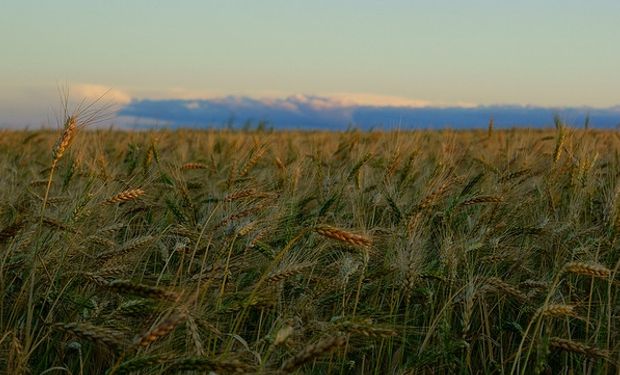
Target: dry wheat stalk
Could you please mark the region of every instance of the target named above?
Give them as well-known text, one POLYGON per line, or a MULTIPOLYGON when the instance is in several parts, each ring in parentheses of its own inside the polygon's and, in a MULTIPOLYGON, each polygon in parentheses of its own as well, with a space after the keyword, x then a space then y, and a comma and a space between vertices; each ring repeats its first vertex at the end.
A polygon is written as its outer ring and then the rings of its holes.
POLYGON ((417 281, 420 276, 417 272, 417 264, 413 262, 409 262, 406 272, 402 281, 402 285, 405 290, 407 298, 410 298, 411 294, 413 291, 417 281))
POLYGON ((149 146, 142 162, 142 166, 143 172, 145 175, 147 174, 152 161, 155 154, 155 146, 152 142, 150 146, 149 146))
POLYGON ((492 165, 488 162, 483 159, 476 157, 472 158, 472 159, 482 165, 485 169, 490 171, 497 175, 500 175, 501 173, 496 167, 492 165))
POLYGON ((118 248, 100 253, 95 257, 99 260, 105 260, 126 254, 132 251, 143 247, 149 244, 155 240, 155 237, 148 235, 132 239, 126 242, 118 248))
POLYGON ((529 174, 533 171, 529 168, 524 169, 520 170, 504 175, 499 181, 502 182, 506 182, 529 174))
POLYGON ((45 217, 42 219, 42 223, 52 228, 57 229, 71 233, 77 233, 77 231, 69 226, 57 220, 50 217, 45 217))
POLYGON ((449 179, 444 182, 435 190, 431 193, 426 196, 415 208, 415 210, 422 210, 432 206, 436 204, 447 192, 454 182, 453 179, 449 179))
MULTIPOLYGON (((48 197, 47 201, 46 202, 47 205, 54 205, 67 202, 71 200, 70 198, 66 197, 48 197)), ((44 198, 38 195, 35 195, 38 200, 43 201, 44 198)))
POLYGON ((178 236, 187 238, 193 240, 197 238, 199 234, 195 231, 182 225, 176 225, 169 229, 170 234, 178 236))
POLYGON ((521 288, 532 289, 545 289, 549 287, 549 283, 547 282, 535 280, 525 280, 519 284, 521 288))
POLYGON ((251 158, 244 166, 237 176, 237 180, 238 179, 245 177, 254 166, 255 166, 266 151, 266 149, 262 147, 260 147, 255 151, 253 156, 251 158))
POLYGON ((507 259, 509 255, 505 254, 490 254, 492 255, 485 256, 480 258, 481 262, 495 264, 503 261, 507 259))
POLYGON ((190 333, 191 341, 193 344, 195 353, 201 356, 205 355, 204 345, 199 329, 198 325, 195 318, 191 314, 187 314, 187 321, 186 319, 188 329, 186 330, 190 333))
POLYGON ((234 157, 230 166, 228 173, 226 185, 228 188, 232 187, 236 179, 237 175, 238 163, 238 158, 234 157))
POLYGON ((508 283, 499 278, 495 277, 485 278, 486 283, 491 286, 495 288, 499 291, 506 293, 520 300, 524 301, 529 300, 525 293, 508 283))
MULTIPOLYGON (((33 226, 28 230, 24 232, 20 235, 20 240, 17 245, 16 250, 18 252, 20 252, 26 249, 33 241, 36 237, 35 236, 38 229, 36 229, 38 228, 33 226)), ((0 243, 2 242, 1 240, 0 243)))
POLYGON ((478 196, 466 200, 461 203, 462 206, 467 206, 486 203, 500 203, 504 202, 504 201, 503 197, 497 196, 478 196))
POLYGON ((29 185, 32 187, 41 186, 46 186, 48 182, 48 180, 46 179, 38 179, 40 180, 36 180, 32 181, 29 185))
POLYGON ((242 226, 237 230, 237 234, 239 237, 243 237, 247 235, 252 231, 255 229, 258 224, 258 222, 256 221, 252 221, 242 226))
POLYGON ((132 282, 128 280, 117 279, 101 284, 104 286, 119 293, 124 293, 137 295, 139 296, 157 299, 163 299, 175 302, 179 300, 180 295, 172 291, 160 288, 132 282))
POLYGON ((123 191, 102 202, 102 204, 112 204, 130 201, 136 199, 146 193, 145 191, 139 188, 135 189, 131 189, 123 191))
POLYGON ((384 338, 397 336, 398 334, 394 329, 385 327, 379 326, 375 324, 369 319, 363 319, 358 321, 347 321, 337 324, 336 328, 345 332, 369 337, 379 337, 384 338))
POLYGON ((122 363, 116 368, 110 371, 109 375, 120 375, 131 374, 144 369, 155 366, 170 362, 176 358, 176 356, 168 354, 159 354, 155 355, 142 356, 133 358, 122 363))
POLYGON ((575 305, 555 304, 550 304, 545 306, 540 309, 540 313, 542 316, 555 317, 563 317, 567 316, 574 317, 579 317, 575 310, 575 305))
POLYGON ((139 316, 148 314, 157 308, 156 307, 152 300, 146 299, 131 299, 119 305, 116 310, 119 314, 134 316, 139 316))
POLYGON ((169 334, 178 325, 186 318, 186 314, 182 312, 178 311, 174 311, 173 313, 154 327, 138 338, 135 343, 136 346, 147 347, 159 339, 169 334))
POLYGON ((222 221, 215 225, 215 229, 217 229, 227 225, 230 223, 238 220, 253 214, 259 211, 265 205, 261 204, 258 204, 248 209, 230 215, 222 220, 222 221))
POLYGON ((392 155, 386 167, 386 170, 384 176, 384 181, 386 184, 389 180, 394 174, 400 163, 402 155, 399 149, 397 149, 392 155))
POLYGON ((181 166, 181 170, 187 170, 204 169, 208 169, 208 166, 205 164, 201 163, 189 162, 190 163, 186 163, 181 166))
POLYGON ((277 167, 282 171, 284 171, 286 168, 284 164, 279 157, 275 157, 274 161, 277 167))
POLYGON ((252 188, 249 189, 241 190, 230 194, 225 197, 224 197, 223 201, 226 202, 231 202, 240 199, 252 196, 256 194, 256 189, 252 188))
POLYGON ((554 164, 558 162, 561 156, 561 151, 565 141, 565 133, 563 127, 559 128, 559 132, 553 154, 553 160, 554 164))
POLYGON ((86 279, 100 286, 105 286, 108 284, 108 280, 103 276, 92 272, 80 272, 79 274, 85 278, 86 279))
POLYGON ((300 273, 305 269, 314 265, 314 263, 304 263, 300 264, 294 265, 273 273, 267 277, 266 281, 269 283, 276 283, 284 280, 300 273))
POLYGON ((112 248, 117 246, 117 244, 113 241, 109 239, 96 235, 92 235, 87 238, 88 241, 92 243, 100 245, 107 248, 112 248))
POLYGON ((551 347, 555 348, 569 352, 581 354, 594 358, 600 358, 609 359, 609 351, 586 345, 582 343, 566 339, 555 337, 551 337, 549 343, 551 347))
POLYGON ((236 267, 230 264, 227 266, 225 262, 216 262, 216 263, 204 266, 200 273, 193 275, 191 279, 195 281, 200 280, 212 279, 213 280, 220 280, 226 277, 230 276, 231 270, 235 269, 236 267))
POLYGON ((97 326, 87 323, 58 323, 53 326, 62 331, 74 334, 76 336, 96 342, 100 342, 114 349, 119 349, 125 346, 124 338, 121 332, 104 327, 97 326))
POLYGON ((124 223, 115 223, 102 228, 97 230, 97 233, 101 234, 112 233, 126 226, 125 225, 124 223))
POLYGON ((313 344, 307 346, 301 351, 294 356, 285 361, 282 365, 280 369, 285 372, 291 372, 298 368, 309 361, 325 353, 337 348, 345 345, 347 339, 343 336, 332 336, 321 340, 313 344))
POLYGON ((12 332, 11 335, 12 337, 9 349, 8 357, 6 363, 7 367, 5 368, 9 373, 18 374, 27 374, 27 359, 24 355, 24 349, 21 341, 18 335, 12 332))
POLYGON ((77 121, 75 116, 69 116, 66 121, 64 125, 64 129, 63 133, 54 146, 52 151, 53 161, 54 167, 62 157, 67 149, 71 144, 73 140, 76 133, 77 127, 77 121))
POLYGON ((123 264, 121 265, 106 267, 99 269, 98 274, 105 277, 110 277, 114 276, 119 277, 127 272, 127 270, 128 266, 123 264))
POLYGON ((314 231, 322 236, 333 239, 355 246, 364 247, 364 248, 371 247, 373 242, 371 238, 363 235, 357 234, 338 228, 327 225, 319 225, 314 228, 314 231))
POLYGON ((571 262, 564 265, 563 272, 564 272, 600 278, 604 279, 608 279, 611 273, 611 270, 604 266, 600 264, 595 263, 575 262, 571 262))

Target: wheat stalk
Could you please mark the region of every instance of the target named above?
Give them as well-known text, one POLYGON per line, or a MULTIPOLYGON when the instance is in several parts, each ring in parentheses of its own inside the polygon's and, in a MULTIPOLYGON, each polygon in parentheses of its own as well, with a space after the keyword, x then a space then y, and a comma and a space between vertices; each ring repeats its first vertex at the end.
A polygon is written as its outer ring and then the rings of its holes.
POLYGON ((371 247, 373 243, 372 239, 368 237, 363 235, 350 232, 342 229, 327 225, 319 225, 314 228, 314 231, 324 237, 336 240, 353 246, 357 246, 365 248, 371 247))
POLYGON ((608 279, 611 273, 611 270, 604 266, 600 264, 595 263, 575 262, 571 262, 564 265, 563 272, 600 278, 604 279, 608 279))
POLYGON ((69 116, 65 121, 63 133, 57 141, 53 148, 52 153, 53 160, 52 165, 55 166, 62 157, 67 149, 71 144, 75 136, 77 129, 77 120, 75 116, 69 116))
POLYGON ((426 196, 413 210, 423 210, 432 206, 436 204, 447 192, 453 184, 454 181, 451 179, 449 179, 444 182, 435 190, 426 196))
POLYGON ((293 276, 301 273, 305 269, 314 265, 314 263, 303 263, 296 265, 290 266, 282 270, 275 272, 271 274, 267 277, 266 282, 271 283, 275 283, 280 282, 293 276))
POLYGON ((346 338, 343 336, 330 336, 315 343, 307 346, 301 351, 294 356, 285 361, 280 368, 283 371, 288 373, 293 371, 309 361, 325 353, 342 346, 346 343, 346 338))
POLYGON ((169 300, 175 302, 180 299, 180 295, 172 291, 160 288, 132 282, 132 281, 120 279, 117 279, 101 284, 105 287, 119 293, 124 293, 136 295, 149 298, 169 300))
POLYGON ((149 346, 154 342, 163 337, 168 335, 178 325, 186 318, 186 314, 179 311, 175 311, 165 319, 148 331, 141 336, 136 339, 135 344, 137 346, 145 348, 149 346))
POLYGON ((14 332, 10 332, 12 337, 8 354, 6 365, 6 369, 9 373, 20 374, 28 374, 27 369, 27 358, 24 354, 24 349, 21 341, 18 335, 17 336, 14 332))
POLYGON ((539 313, 543 316, 554 317, 563 317, 567 316, 574 317, 578 317, 577 313, 576 313, 574 305, 556 304, 549 304, 540 309, 539 313))
POLYGON ((126 190, 117 194, 102 202, 102 204, 106 204, 108 205, 125 202, 129 201, 134 200, 145 194, 145 191, 139 188, 133 189, 126 190))
POLYGON ((231 202, 240 199, 252 196, 256 194, 256 189, 252 188, 249 189, 241 190, 230 194, 225 197, 224 197, 223 201, 226 202, 231 202))
POLYGON ((155 355, 140 356, 128 360, 122 363, 116 367, 110 370, 109 375, 120 375, 131 374, 144 369, 155 366, 167 363, 173 360, 177 357, 169 354, 157 354, 155 355))
POLYGON ((58 323, 53 326, 62 331, 71 333, 79 337, 87 339, 96 342, 100 342, 116 350, 118 350, 125 346, 125 341, 122 333, 108 328, 97 326, 87 323, 58 323))
POLYGON ((492 286, 498 290, 506 293, 513 296, 520 300, 525 301, 529 299, 526 294, 517 288, 499 278, 495 277, 485 278, 486 284, 492 286))
POLYGON ((119 248, 99 253, 96 257, 99 260, 106 260, 115 257, 119 256, 124 255, 134 250, 139 249, 149 244, 155 240, 155 237, 148 235, 132 239, 122 244, 119 248))
POLYGON ((549 343, 551 347, 559 349, 565 351, 573 353, 582 354, 589 357, 598 358, 609 359, 609 351, 586 345, 582 343, 566 339, 555 337, 551 337, 549 343))
POLYGON ((253 167, 255 166, 266 151, 266 149, 262 147, 259 147, 254 153, 254 154, 248 161, 242 169, 237 175, 237 179, 240 179, 246 176, 253 167))
POLYGON ((181 166, 181 170, 189 170, 204 169, 208 169, 209 167, 205 164, 201 163, 189 162, 190 163, 186 163, 181 166))
POLYGON ((398 332, 391 328, 384 327, 376 325, 369 319, 359 319, 356 321, 345 321, 337 324, 336 328, 345 332, 369 337, 377 337, 384 338, 397 336, 398 332))
POLYGON ((110 234, 119 230, 126 226, 124 223, 116 223, 109 225, 97 230, 98 235, 99 234, 110 234))
POLYGON ((489 203, 500 203, 504 202, 504 198, 500 196, 478 196, 466 200, 461 203, 461 206, 469 206, 478 204, 489 203))

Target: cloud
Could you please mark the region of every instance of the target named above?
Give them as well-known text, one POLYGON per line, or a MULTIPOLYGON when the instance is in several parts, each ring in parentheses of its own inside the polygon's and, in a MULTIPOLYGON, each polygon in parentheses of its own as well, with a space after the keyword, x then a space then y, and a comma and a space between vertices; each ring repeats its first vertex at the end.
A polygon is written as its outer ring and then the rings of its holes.
POLYGON ((200 107, 200 103, 197 101, 190 101, 185 104, 185 108, 189 109, 187 110, 192 110, 199 109, 200 107))
POLYGON ((231 96, 206 99, 191 99, 135 100, 123 107, 119 114, 125 118, 149 120, 169 125, 194 127, 231 125, 239 127, 249 123, 255 125, 261 120, 276 128, 297 128, 342 130, 352 125, 363 129, 378 128, 435 128, 440 127, 467 128, 486 127, 491 117, 497 127, 513 127, 517 126, 544 127, 553 126, 553 116, 557 113, 571 125, 581 126, 589 114, 592 125, 598 127, 614 127, 620 124, 620 108, 595 109, 591 108, 555 108, 524 106, 476 106, 466 103, 461 105, 445 106, 428 102, 395 97, 364 94, 338 94, 331 96, 295 95, 283 98, 272 97, 259 99, 242 96, 231 96))
POLYGON ((409 107, 414 108, 425 107, 429 107, 433 105, 432 101, 412 99, 396 96, 379 95, 366 93, 333 93, 326 96, 334 103, 336 103, 341 106, 359 106, 382 107, 409 107))
POLYGON ((106 93, 95 108, 109 108, 110 116, 114 115, 114 111, 130 103, 132 98, 126 91, 115 88, 111 89, 107 86, 88 83, 72 83, 60 84, 56 82, 44 82, 36 84, 15 84, 4 87, 0 92, 0 128, 7 127, 23 128, 28 127, 54 127, 63 122, 62 118, 64 105, 68 106, 69 112, 74 110, 82 103, 88 105, 106 93), (65 99, 68 99, 68 103, 64 103, 65 99))
POLYGON ((136 88, 131 88, 132 98, 147 99, 155 99, 159 100, 172 99, 195 100, 212 99, 220 98, 224 96, 221 92, 206 90, 189 89, 180 87, 171 87, 163 89, 136 88))
POLYGON ((102 85, 92 84, 78 84, 71 87, 70 91, 72 97, 75 97, 89 101, 97 100, 103 96, 102 100, 117 104, 127 104, 131 102, 132 96, 121 90, 107 87, 102 85))
POLYGON ((146 100, 134 100, 119 111, 120 116, 163 121, 176 125, 188 125, 192 126, 209 125, 220 125, 224 123, 231 123, 242 124, 250 122, 256 123, 263 121, 284 126, 322 128, 332 126, 337 123, 347 123, 353 117, 350 109, 335 105, 328 105, 327 99, 315 97, 292 97, 276 99, 257 99, 240 96, 230 96, 213 99, 187 100, 182 99, 146 100))

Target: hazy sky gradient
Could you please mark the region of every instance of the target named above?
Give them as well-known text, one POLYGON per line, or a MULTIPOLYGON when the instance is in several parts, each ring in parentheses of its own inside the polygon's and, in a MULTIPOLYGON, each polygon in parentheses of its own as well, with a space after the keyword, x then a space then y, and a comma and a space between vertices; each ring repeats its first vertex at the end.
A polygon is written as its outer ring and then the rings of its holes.
POLYGON ((531 104, 543 106, 611 106, 620 104, 620 0, 481 1, 372 1, 368 0, 314 1, 155 1, 151 0, 53 1, 3 0, 0 14, 0 117, 17 118, 27 110, 38 114, 57 104, 57 84, 96 85, 113 88, 122 98, 203 98, 226 95, 283 96, 300 93, 313 95, 356 94, 397 97, 440 105, 479 104, 531 104))

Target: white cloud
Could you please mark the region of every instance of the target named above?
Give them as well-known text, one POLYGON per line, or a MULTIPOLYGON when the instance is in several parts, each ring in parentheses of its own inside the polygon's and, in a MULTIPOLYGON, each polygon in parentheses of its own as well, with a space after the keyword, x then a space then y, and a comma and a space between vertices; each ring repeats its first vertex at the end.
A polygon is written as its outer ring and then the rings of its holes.
POLYGON ((213 99, 225 96, 225 94, 223 93, 206 90, 199 90, 176 87, 168 88, 157 90, 149 88, 135 88, 131 90, 134 98, 140 99, 163 100, 171 99, 172 100, 176 99, 185 100, 196 100, 213 99))
POLYGON ((479 104, 464 101, 454 102, 442 102, 391 95, 387 95, 359 92, 339 92, 308 94, 293 94, 282 91, 272 90, 252 91, 232 93, 226 93, 215 90, 202 90, 174 87, 161 90, 143 89, 135 89, 131 91, 134 98, 157 100, 168 99, 191 100, 210 100, 230 102, 236 98, 242 102, 241 98, 251 98, 267 104, 286 108, 291 110, 295 109, 295 103, 302 103, 307 104, 318 110, 346 107, 364 106, 375 107, 406 107, 413 108, 436 107, 452 107, 473 108, 479 104))
POLYGON ((397 96, 370 94, 372 93, 333 93, 331 94, 325 95, 342 106, 356 106, 391 107, 409 107, 413 108, 428 107, 434 105, 432 101, 424 100, 414 99, 397 96))
POLYGON ((76 97, 80 100, 92 101, 101 98, 105 101, 117 104, 126 104, 130 102, 132 98, 128 93, 119 89, 110 88, 103 85, 93 84, 78 84, 70 87, 70 93, 72 97, 76 97))
POLYGON ((186 108, 191 110, 200 108, 200 103, 197 101, 192 101, 190 102, 189 102, 184 105, 185 107, 186 108))

